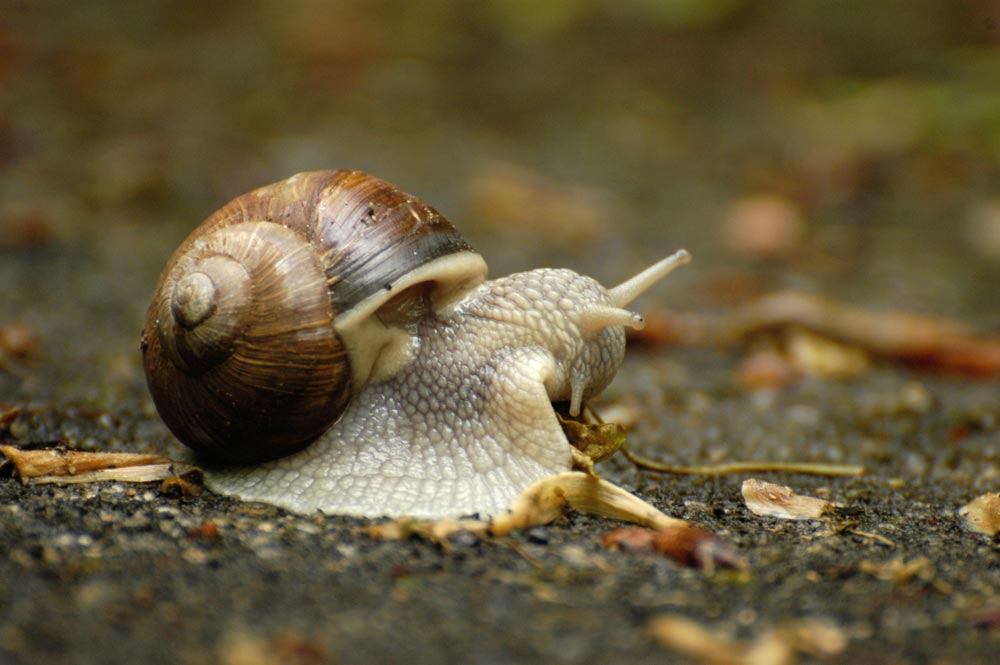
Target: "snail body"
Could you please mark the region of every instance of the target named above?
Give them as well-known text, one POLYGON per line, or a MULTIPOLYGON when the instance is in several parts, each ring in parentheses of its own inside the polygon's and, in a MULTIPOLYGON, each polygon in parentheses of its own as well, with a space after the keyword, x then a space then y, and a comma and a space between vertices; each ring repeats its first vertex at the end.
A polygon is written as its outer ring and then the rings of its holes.
POLYGON ((573 414, 609 384, 624 358, 624 327, 641 327, 643 318, 622 307, 689 256, 683 250, 612 290, 567 269, 540 269, 486 281, 486 265, 443 215, 380 179, 353 171, 305 172, 235 199, 193 232, 166 266, 149 311, 142 344, 147 381, 161 416, 178 438, 207 458, 206 482, 213 490, 302 512, 425 517, 497 514, 534 481, 571 468, 572 452, 551 403, 568 401, 573 414))

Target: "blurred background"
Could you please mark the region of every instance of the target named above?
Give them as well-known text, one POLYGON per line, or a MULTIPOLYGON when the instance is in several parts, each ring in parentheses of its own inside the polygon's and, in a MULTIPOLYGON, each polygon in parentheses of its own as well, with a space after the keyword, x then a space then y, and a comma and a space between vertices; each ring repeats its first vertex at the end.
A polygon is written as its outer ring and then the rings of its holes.
POLYGON ((420 197, 452 219, 487 259, 494 275, 545 265, 569 266, 610 284, 684 245, 697 261, 645 298, 640 308, 720 309, 781 287, 820 293, 865 305, 964 317, 987 331, 1000 326, 996 292, 1000 270, 1000 2, 993 0, 814 1, 770 0, 349 1, 68 3, 0 0, 0 318, 8 370, 0 373, 0 399, 38 398, 149 409, 139 366, 138 335, 156 277, 176 245, 197 224, 233 196, 301 170, 338 167, 367 170, 420 197))

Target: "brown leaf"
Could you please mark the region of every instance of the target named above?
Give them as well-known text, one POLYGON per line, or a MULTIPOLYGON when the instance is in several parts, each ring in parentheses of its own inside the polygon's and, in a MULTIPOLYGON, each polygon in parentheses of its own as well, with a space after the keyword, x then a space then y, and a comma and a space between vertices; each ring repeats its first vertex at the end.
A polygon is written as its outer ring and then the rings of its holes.
POLYGON ((974 612, 969 615, 969 620, 973 626, 980 628, 994 630, 1000 627, 1000 606, 993 606, 981 609, 974 612))
POLYGON ((732 546, 710 531, 694 525, 667 527, 658 531, 654 539, 654 549, 681 564, 706 570, 712 572, 716 568, 746 569, 748 566, 746 562, 732 546))
POLYGON ((763 333, 799 328, 867 353, 894 361, 935 371, 993 378, 1000 376, 1000 337, 977 334, 957 321, 901 311, 880 311, 864 309, 814 295, 796 292, 777 292, 717 316, 664 312, 647 315, 647 329, 660 332, 643 340, 648 344, 672 342, 726 346, 736 344, 763 333))
POLYGON ((654 553, 666 556, 684 566, 699 568, 711 572, 718 568, 722 568, 742 570, 748 567, 747 562, 732 546, 710 531, 695 525, 686 524, 656 530, 628 527, 612 530, 603 537, 601 543, 605 548, 640 554, 650 554, 654 553))
POLYGON ((650 554, 654 552, 654 540, 657 532, 651 529, 636 527, 621 527, 608 532, 602 537, 601 546, 605 548, 635 554, 650 554))

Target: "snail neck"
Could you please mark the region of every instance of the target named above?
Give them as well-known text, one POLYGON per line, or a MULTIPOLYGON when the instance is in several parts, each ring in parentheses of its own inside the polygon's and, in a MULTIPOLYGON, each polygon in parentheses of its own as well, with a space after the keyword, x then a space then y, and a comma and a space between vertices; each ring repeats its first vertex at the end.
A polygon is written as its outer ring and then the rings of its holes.
POLYGON ((468 251, 447 255, 430 261, 336 317, 332 325, 344 344, 351 361, 352 383, 356 391, 368 384, 383 381, 393 376, 410 362, 416 347, 416 324, 422 318, 451 309, 486 278, 487 268, 485 261, 475 252, 468 251))

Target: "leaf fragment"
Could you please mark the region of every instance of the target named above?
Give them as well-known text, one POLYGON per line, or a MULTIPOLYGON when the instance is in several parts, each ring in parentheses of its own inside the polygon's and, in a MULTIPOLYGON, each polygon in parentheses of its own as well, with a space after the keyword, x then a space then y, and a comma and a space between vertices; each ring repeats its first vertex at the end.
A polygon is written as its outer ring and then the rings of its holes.
POLYGON ((748 568, 747 562, 734 547, 710 531, 696 525, 688 524, 656 530, 633 527, 618 528, 606 533, 601 542, 603 547, 638 554, 657 554, 665 556, 682 565, 703 569, 710 573, 719 568, 743 570, 748 568))
MULTIPOLYGON (((988 379, 1000 377, 1000 336, 976 333, 958 321, 903 311, 881 311, 865 309, 816 295, 791 291, 773 293, 718 316, 671 312, 649 313, 646 329, 637 335, 649 346, 670 343, 728 346, 776 331, 802 329, 873 356, 942 373, 952 373, 988 379)), ((841 368, 863 360, 860 356, 841 368)))
POLYGON ((165 457, 151 454, 87 452, 70 450, 63 448, 51 448, 36 450, 22 450, 14 446, 4 445, 0 450, 25 484, 45 484, 49 483, 68 484, 108 481, 133 482, 137 483, 161 481, 178 476, 186 476, 197 468, 191 465, 177 462, 165 457))
POLYGON ((797 662, 797 654, 802 653, 821 658, 832 658, 844 652, 849 639, 843 629, 828 620, 817 618, 808 618, 789 620, 763 630, 752 640, 735 640, 722 630, 708 628, 690 619, 676 615, 665 615, 652 618, 648 626, 649 633, 658 644, 706 665, 790 665, 797 662))
POLYGON ((972 531, 992 537, 1000 531, 1000 493, 986 493, 974 499, 959 510, 959 514, 963 517, 966 525, 972 531))
POLYGON ((790 520, 801 520, 820 519, 834 507, 829 501, 813 497, 796 494, 792 488, 756 479, 746 479, 742 486, 742 494, 747 508, 755 515, 773 517, 790 520))
POLYGON ((548 523, 560 517, 569 509, 656 528, 688 525, 685 521, 667 516, 656 508, 618 486, 582 472, 570 471, 545 478, 528 487, 512 504, 507 512, 496 517, 490 522, 490 530, 497 535, 505 534, 516 528, 525 528, 548 523))

